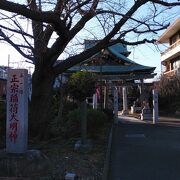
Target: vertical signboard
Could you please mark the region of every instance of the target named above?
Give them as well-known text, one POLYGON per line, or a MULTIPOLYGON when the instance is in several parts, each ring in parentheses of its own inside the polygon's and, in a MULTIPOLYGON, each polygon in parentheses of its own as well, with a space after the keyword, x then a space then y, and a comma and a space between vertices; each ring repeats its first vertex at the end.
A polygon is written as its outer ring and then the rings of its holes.
POLYGON ((95 94, 97 93, 93 94, 93 109, 97 109, 97 94, 95 94))
POLYGON ((9 153, 25 153, 27 149, 28 124, 28 71, 24 69, 10 69, 8 70, 7 91, 7 113, 6 134, 6 151, 9 153))
POLYGON ((127 99, 127 87, 125 86, 124 85, 122 91, 123 89, 123 109, 122 113, 123 115, 127 115, 128 114, 128 110, 127 99))
POLYGON ((114 87, 114 109, 113 107, 114 111, 114 115, 116 119, 118 116, 118 91, 117 87, 114 87))
POLYGON ((158 94, 157 90, 153 90, 153 124, 155 124, 158 120, 158 94))

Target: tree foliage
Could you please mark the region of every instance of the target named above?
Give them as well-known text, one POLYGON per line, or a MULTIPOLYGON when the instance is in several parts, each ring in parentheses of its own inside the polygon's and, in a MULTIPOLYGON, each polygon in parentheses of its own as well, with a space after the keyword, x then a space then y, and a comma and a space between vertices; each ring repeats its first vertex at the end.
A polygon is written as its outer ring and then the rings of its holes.
POLYGON ((85 72, 79 71, 80 72, 73 73, 70 78, 68 84, 68 88, 69 92, 76 100, 81 101, 85 100, 87 96, 88 97, 91 97, 95 92, 95 84, 97 80, 97 78, 95 74, 89 72, 85 72))

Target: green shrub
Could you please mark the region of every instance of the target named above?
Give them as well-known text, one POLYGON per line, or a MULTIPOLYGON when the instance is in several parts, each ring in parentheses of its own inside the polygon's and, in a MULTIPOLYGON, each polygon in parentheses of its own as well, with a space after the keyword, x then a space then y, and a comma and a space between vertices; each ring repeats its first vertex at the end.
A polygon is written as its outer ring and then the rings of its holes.
POLYGON ((108 119, 108 121, 111 121, 113 118, 113 110, 111 109, 104 109, 103 112, 107 115, 108 119))
POLYGON ((75 73, 74 73, 71 75, 69 80, 67 84, 67 90, 71 96, 75 98, 77 100, 81 102, 85 100, 87 96, 88 97, 91 97, 95 92, 95 88, 96 90, 95 84, 97 80, 97 76, 93 73, 85 71, 86 72, 80 71, 75 73))
MULTIPOLYGON (((103 112, 98 110, 90 109, 88 109, 87 112, 87 132, 89 137, 91 137, 95 136, 98 132, 104 125, 107 121, 108 119, 107 115, 103 112)), ((81 131, 81 127, 80 110, 78 109, 76 109, 72 111, 68 113, 68 114, 66 117, 66 121, 64 122, 65 124, 64 129, 67 135, 68 134, 70 136, 79 136, 81 131)))
MULTIPOLYGON (((62 116, 60 117, 58 116, 58 112, 55 113, 55 115, 51 121, 50 126, 50 131, 52 136, 55 137, 60 135, 61 133, 62 128, 64 125, 65 118, 67 114, 75 109, 77 109, 77 103, 69 101, 64 101, 63 103, 63 107, 62 116)), ((58 107, 59 108, 58 106, 56 111, 58 111, 58 107)))
POLYGON ((87 119, 88 129, 92 132, 97 129, 97 130, 103 126, 106 121, 107 123, 107 119, 108 119, 104 112, 97 110, 92 109, 88 109, 87 115, 87 119))
POLYGON ((63 115, 65 115, 69 113, 69 112, 75 110, 73 109, 77 109, 78 105, 76 102, 66 101, 65 101, 63 105, 63 115))

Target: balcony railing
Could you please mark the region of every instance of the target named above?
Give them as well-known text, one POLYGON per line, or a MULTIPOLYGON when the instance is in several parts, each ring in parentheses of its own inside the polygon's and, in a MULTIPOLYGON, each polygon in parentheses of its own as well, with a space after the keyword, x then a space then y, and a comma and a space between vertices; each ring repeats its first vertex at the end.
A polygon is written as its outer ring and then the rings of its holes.
POLYGON ((175 76, 177 72, 176 71, 178 70, 169 70, 171 71, 167 71, 163 73, 164 75, 170 77, 171 76, 175 76))
POLYGON ((162 51, 161 56, 165 55, 167 53, 179 45, 180 45, 180 39, 178 39, 178 41, 173 44, 167 49, 163 52, 162 51))

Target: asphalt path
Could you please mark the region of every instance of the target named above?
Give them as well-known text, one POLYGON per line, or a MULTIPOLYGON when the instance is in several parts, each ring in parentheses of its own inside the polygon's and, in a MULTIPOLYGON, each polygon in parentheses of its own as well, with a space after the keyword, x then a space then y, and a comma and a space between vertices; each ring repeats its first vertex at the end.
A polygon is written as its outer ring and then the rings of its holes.
POLYGON ((130 117, 120 116, 118 123, 114 127, 112 137, 112 145, 110 158, 109 171, 109 180, 180 180, 180 119, 170 118, 160 118, 159 122, 154 126, 151 121, 142 121, 135 118, 130 117))

